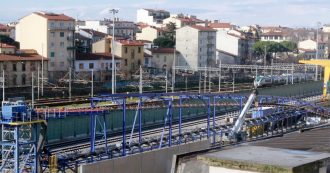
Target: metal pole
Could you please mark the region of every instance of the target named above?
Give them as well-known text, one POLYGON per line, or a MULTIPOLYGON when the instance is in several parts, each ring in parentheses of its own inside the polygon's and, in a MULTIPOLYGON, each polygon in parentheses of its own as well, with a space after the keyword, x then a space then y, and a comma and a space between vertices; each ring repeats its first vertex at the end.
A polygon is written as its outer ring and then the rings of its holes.
POLYGON ((126 154, 126 98, 123 99, 122 107, 123 105, 123 110, 122 125, 122 143, 123 141, 122 145, 123 147, 122 152, 122 156, 125 156, 126 154))
POLYGON ((221 90, 221 59, 219 62, 219 88, 218 89, 220 94, 221 90))
POLYGON ((176 61, 175 63, 176 59, 176 49, 174 46, 174 56, 173 60, 172 73, 172 93, 174 93, 175 87, 175 69, 176 61))
POLYGON ((33 79, 31 81, 32 85, 32 108, 34 108, 34 73, 32 72, 31 78, 33 79))
POLYGON ((43 47, 43 43, 42 45, 42 55, 41 70, 41 96, 44 96, 44 62, 43 47))
POLYGON ((187 93, 187 76, 185 76, 185 89, 187 93))
MULTIPOLYGON (((319 55, 319 26, 320 22, 317 22, 317 29, 316 44, 316 59, 318 59, 319 55)), ((315 81, 319 80, 318 79, 318 66, 316 66, 315 73, 315 81)))
POLYGON ((291 77, 292 75, 291 82, 293 85, 294 83, 294 66, 292 62, 292 72, 291 77))
POLYGON ((273 57, 271 60, 271 81, 273 84, 273 57))
POLYGON ((110 11, 113 15, 113 19, 112 34, 112 42, 111 40, 112 45, 111 49, 112 59, 112 94, 115 94, 115 76, 116 78, 115 73, 115 62, 114 58, 115 60, 114 54, 115 56, 114 47, 115 37, 114 33, 115 27, 115 14, 118 13, 118 10, 114 9, 111 9, 110 11))
POLYGON ((91 78, 91 97, 95 96, 94 95, 94 72, 92 71, 94 71, 92 68, 91 75, 92 75, 91 78))
POLYGON ((142 94, 143 90, 142 92, 143 88, 142 79, 142 68, 140 65, 140 74, 139 78, 140 76, 139 85, 139 93, 142 94))
POLYGON ((179 144, 181 144, 182 136, 181 137, 182 129, 182 97, 180 97, 179 102, 179 144))
POLYGON ((168 93, 168 72, 166 68, 165 75, 165 92, 168 93))
POLYGON ((204 77, 204 93, 206 93, 206 87, 207 73, 207 69, 205 65, 205 67, 204 74, 205 72, 204 77))
POLYGON ((69 98, 71 101, 71 95, 72 97, 71 93, 71 89, 72 85, 71 87, 72 79, 72 70, 70 66, 69 71, 69 98))
POLYGON ((199 83, 198 81, 199 85, 199 95, 201 92, 201 71, 199 71, 199 75, 200 73, 199 78, 199 83))
POLYGON ((232 88, 232 92, 235 92, 235 73, 233 71, 233 79, 232 88))
POLYGON ((209 96, 208 101, 208 106, 207 121, 207 136, 208 140, 210 136, 210 116, 211 112, 210 101, 211 100, 209 96))
POLYGON ((5 100, 5 73, 4 75, 5 71, 3 69, 2 76, 3 80, 2 81, 2 102, 6 101, 5 100))
POLYGON ((267 46, 265 44, 264 49, 264 66, 266 66, 266 62, 267 50, 267 46))
POLYGON ((37 89, 38 95, 38 99, 40 99, 40 68, 38 64, 37 80, 37 89))
POLYGON ((138 113, 139 119, 139 143, 140 149, 141 151, 142 137, 142 108, 141 110, 142 104, 142 97, 140 97, 139 102, 139 106, 138 104, 139 108, 138 112, 139 111, 138 113))
POLYGON ((209 70, 208 74, 209 80, 209 94, 211 91, 211 72, 209 70))

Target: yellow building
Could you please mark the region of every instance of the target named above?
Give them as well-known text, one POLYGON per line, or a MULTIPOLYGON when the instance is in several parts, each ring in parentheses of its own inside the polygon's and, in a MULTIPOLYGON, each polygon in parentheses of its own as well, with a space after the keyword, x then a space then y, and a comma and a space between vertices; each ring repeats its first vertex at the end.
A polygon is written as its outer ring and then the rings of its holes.
POLYGON ((72 18, 63 14, 59 14, 42 12, 35 12, 22 18, 21 18, 16 26, 16 41, 20 42, 20 47, 23 49, 35 49, 40 54, 45 57, 49 58, 49 77, 51 81, 56 81, 67 73, 70 67, 73 66, 74 49, 72 49, 74 45, 75 20, 72 18))
POLYGON ((121 58, 121 71, 126 77, 130 78, 132 74, 134 74, 138 71, 140 66, 143 66, 144 58, 144 43, 139 41, 125 40, 116 40, 114 46, 115 46, 114 53, 117 56, 121 58))

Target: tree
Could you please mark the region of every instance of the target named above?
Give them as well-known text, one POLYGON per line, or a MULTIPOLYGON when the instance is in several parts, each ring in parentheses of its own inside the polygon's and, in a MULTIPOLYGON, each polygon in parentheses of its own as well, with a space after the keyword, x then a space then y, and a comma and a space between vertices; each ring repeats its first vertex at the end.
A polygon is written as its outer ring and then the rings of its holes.
POLYGON ((153 42, 154 42, 154 46, 155 45, 162 48, 173 48, 175 44, 175 42, 169 38, 167 37, 160 37, 156 38, 153 42))
POLYGON ((284 41, 280 43, 284 46, 283 47, 287 48, 286 49, 286 52, 293 52, 297 50, 297 44, 295 42, 289 41, 284 41))
POLYGON ((0 35, 0 43, 5 43, 6 44, 13 45, 17 48, 19 49, 20 45, 19 46, 19 42, 17 42, 11 38, 5 35, 0 35))
POLYGON ((165 37, 169 38, 173 41, 175 42, 176 30, 176 24, 172 22, 171 22, 167 24, 166 27, 165 37))

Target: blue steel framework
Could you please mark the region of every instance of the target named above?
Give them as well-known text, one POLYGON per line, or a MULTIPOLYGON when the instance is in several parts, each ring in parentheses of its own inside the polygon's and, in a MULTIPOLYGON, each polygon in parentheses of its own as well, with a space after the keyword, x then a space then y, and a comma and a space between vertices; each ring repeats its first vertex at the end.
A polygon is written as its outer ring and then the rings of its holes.
POLYGON ((2 153, 2 164, 0 168, 0 172, 16 172, 14 173, 28 172, 37 173, 39 164, 39 148, 38 143, 41 125, 46 123, 42 120, 34 120, 36 121, 15 122, 1 121, 0 123, 2 127, 2 138, 1 142, 2 150, 1 155, 2 153))
MULTIPOLYGON (((103 95, 91 98, 91 107, 94 109, 98 102, 107 101, 111 101, 122 106, 123 117, 122 122, 122 141, 121 146, 122 152, 122 156, 126 156, 127 143, 126 140, 126 102, 127 98, 139 98, 138 107, 138 114, 139 127, 138 138, 140 150, 141 152, 142 136, 142 124, 141 119, 142 115, 142 111, 141 107, 144 101, 153 99, 162 100, 167 106, 167 111, 165 117, 164 125, 159 145, 159 148, 166 146, 171 147, 172 145, 172 129, 173 107, 173 101, 179 101, 179 112, 178 133, 179 139, 177 143, 180 145, 182 141, 182 105, 185 100, 194 99, 198 99, 203 100, 207 109, 207 127, 206 132, 207 138, 210 138, 212 130, 213 138, 213 143, 215 143, 216 131, 216 124, 215 120, 216 114, 216 102, 220 100, 231 99, 239 102, 240 110, 242 110, 243 105, 247 98, 247 95, 209 94, 187 93, 150 93, 148 94, 123 94, 103 95), (165 129, 168 125, 168 134, 167 143, 163 144, 165 129), (211 102, 213 98, 213 111, 211 111, 211 102), (212 128, 210 122, 212 112, 213 112, 212 121, 212 128)), ((315 104, 291 98, 287 98, 270 96, 258 96, 259 105, 266 104, 276 105, 278 112, 284 111, 284 106, 292 105, 294 111, 295 110, 300 107, 307 107, 307 109, 300 111, 307 115, 307 112, 321 113, 317 111, 322 109, 323 113, 329 114, 329 109, 316 106, 315 104)), ((95 123, 99 113, 91 113, 91 153, 95 152, 95 136, 96 132, 95 123)), ((279 114, 276 114, 272 117, 261 118, 256 121, 250 121, 245 124, 248 126, 255 126, 264 123, 275 121, 283 120, 283 117, 278 117, 279 114)), ((103 134, 105 141, 105 151, 109 151, 107 137, 106 124, 104 121, 103 126, 103 134)), ((287 114, 295 118, 298 113, 287 114)), ((226 131, 220 130, 221 134, 226 131)), ((134 123, 132 132, 134 132, 134 123)), ((288 118, 286 115, 284 118, 288 118)), ((231 129, 227 129, 227 132, 231 129)))

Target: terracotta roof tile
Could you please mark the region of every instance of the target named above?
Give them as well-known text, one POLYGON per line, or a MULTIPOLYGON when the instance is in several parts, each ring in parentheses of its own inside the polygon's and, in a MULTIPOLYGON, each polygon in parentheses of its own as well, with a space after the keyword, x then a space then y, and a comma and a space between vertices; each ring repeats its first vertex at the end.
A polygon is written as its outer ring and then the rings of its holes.
POLYGON ((92 32, 93 36, 102 37, 106 37, 107 35, 107 34, 91 29, 80 29, 90 34, 91 34, 92 32))
MULTIPOLYGON (((77 51, 76 60, 101 60, 99 59, 111 60, 112 58, 112 54, 110 53, 78 53, 77 51)), ((120 57, 116 56, 115 55, 115 59, 120 59, 120 57)))
POLYGON ((44 57, 40 56, 42 55, 34 54, 27 54, 21 53, 23 54, 0 54, 0 61, 41 61, 43 59, 44 61, 48 61, 48 58, 44 57))
POLYGON ((188 27, 194 28, 201 31, 217 31, 209 27, 200 26, 198 25, 193 25, 195 26, 190 26, 188 27))
POLYGON ((209 23, 208 26, 212 28, 231 28, 231 24, 229 23, 209 23))
POLYGON ((67 16, 63 14, 48 13, 44 12, 36 12, 34 13, 45 18, 49 20, 67 21, 73 21, 76 20, 71 17, 67 16))
POLYGON ((130 40, 118 40, 116 41, 123 45, 128 46, 144 46, 144 43, 142 41, 130 40))

